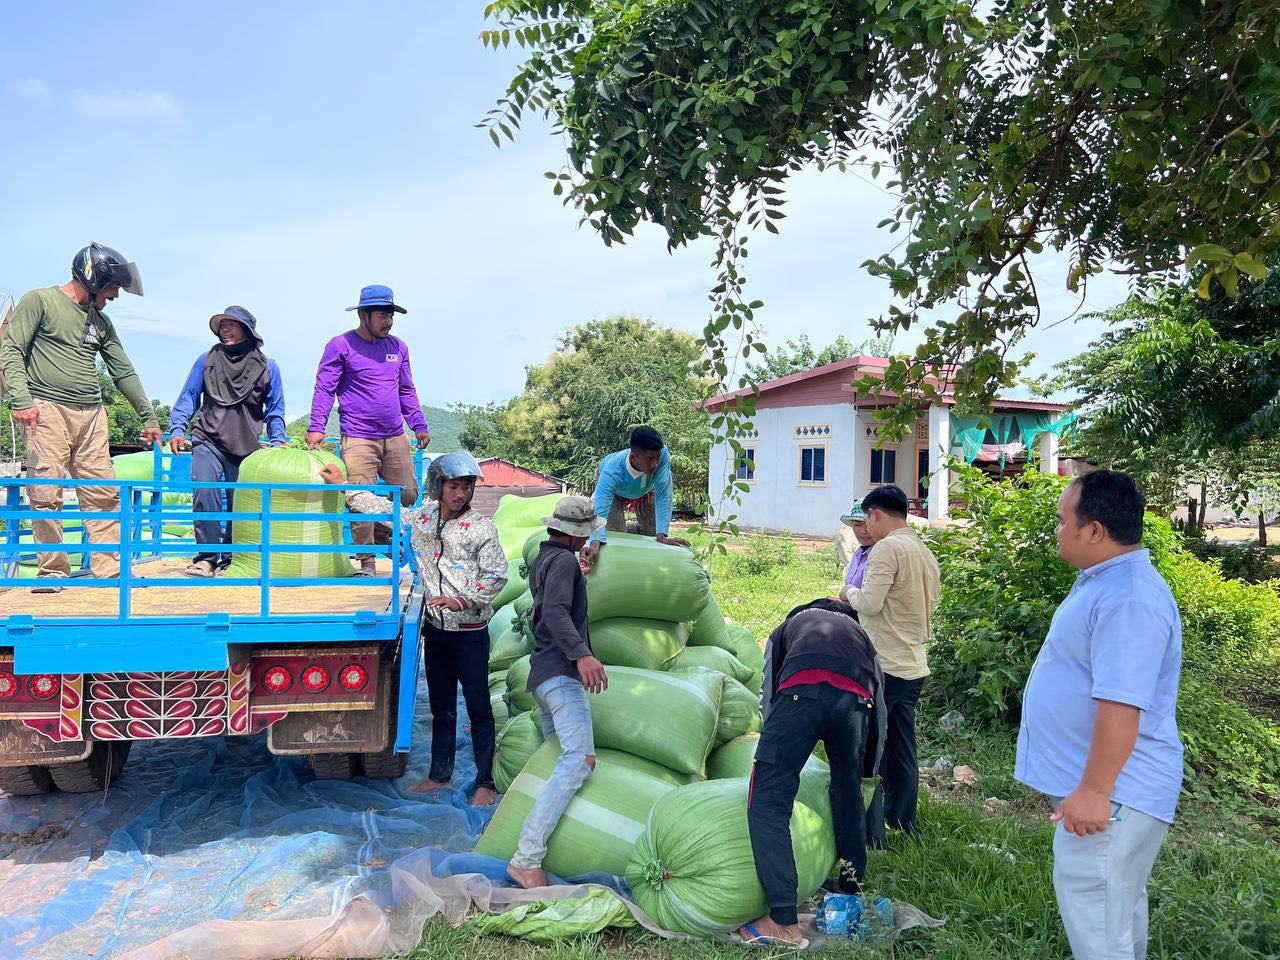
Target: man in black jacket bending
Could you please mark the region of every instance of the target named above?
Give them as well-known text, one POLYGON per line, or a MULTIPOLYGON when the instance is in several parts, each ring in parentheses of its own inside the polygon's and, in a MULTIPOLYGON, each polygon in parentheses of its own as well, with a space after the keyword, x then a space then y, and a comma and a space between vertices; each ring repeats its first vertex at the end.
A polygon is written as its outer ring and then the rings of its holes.
POLYGON ((866 868, 866 833, 861 788, 869 729, 883 730, 875 716, 876 699, 883 681, 876 653, 853 610, 837 600, 819 599, 793 610, 768 639, 768 679, 764 692, 765 718, 753 769, 748 818, 754 862, 770 912, 739 930, 744 943, 804 946, 797 918, 797 876, 789 824, 803 766, 820 740, 824 744, 831 770, 830 792, 838 870, 833 886, 841 892, 857 893, 866 868))

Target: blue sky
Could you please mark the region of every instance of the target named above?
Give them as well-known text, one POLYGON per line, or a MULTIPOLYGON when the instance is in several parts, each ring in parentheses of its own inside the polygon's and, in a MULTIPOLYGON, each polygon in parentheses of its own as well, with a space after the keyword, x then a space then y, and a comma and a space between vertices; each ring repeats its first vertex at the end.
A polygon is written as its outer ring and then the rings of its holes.
MULTIPOLYGON (((564 328, 596 316, 631 312, 694 332, 707 317, 708 249, 699 247, 669 255, 659 231, 645 228, 627 247, 607 249, 552 194, 542 174, 563 164, 561 144, 535 123, 499 152, 475 125, 504 88, 518 54, 496 53, 479 45, 483 3, 288 3, 194 5, 141 2, 114 5, 108 17, 88 6, 14 5, 5 12, 6 54, 0 69, 0 139, 5 157, 0 185, 0 287, 15 293, 65 281, 72 253, 92 239, 114 246, 139 263, 147 291, 143 300, 123 295, 110 312, 151 396, 172 403, 191 362, 211 344, 207 318, 233 302, 251 309, 284 376, 290 417, 305 413, 322 344, 353 323, 345 312, 364 283, 387 282, 410 312, 395 327, 410 347, 421 397, 428 405, 501 400, 521 390, 525 365, 543 360, 564 328)), ((889 303, 888 289, 858 266, 891 242, 875 225, 892 210, 892 198, 858 175, 814 172, 794 179, 782 235, 756 237, 749 271, 752 295, 767 302, 759 316, 770 344, 806 333, 820 346, 842 333, 856 341, 889 303)), ((1049 362, 1075 354, 1100 331, 1097 321, 1073 321, 1033 335, 1026 344, 1049 362)), ((1064 261, 1046 256, 1038 265, 1047 325, 1071 312, 1076 301, 1062 289, 1064 261)), ((1123 283, 1104 277, 1089 290, 1089 308, 1106 308, 1124 297, 1123 283)))

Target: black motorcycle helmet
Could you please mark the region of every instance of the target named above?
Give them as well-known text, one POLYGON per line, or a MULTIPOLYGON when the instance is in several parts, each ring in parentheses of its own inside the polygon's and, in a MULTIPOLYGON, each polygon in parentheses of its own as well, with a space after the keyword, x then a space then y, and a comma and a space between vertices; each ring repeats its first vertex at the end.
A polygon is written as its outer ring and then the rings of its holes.
POLYGON ((112 283, 118 283, 123 290, 138 296, 143 296, 142 280, 136 264, 126 260, 117 250, 94 242, 75 254, 71 267, 72 277, 82 284, 91 297, 96 297, 112 283))

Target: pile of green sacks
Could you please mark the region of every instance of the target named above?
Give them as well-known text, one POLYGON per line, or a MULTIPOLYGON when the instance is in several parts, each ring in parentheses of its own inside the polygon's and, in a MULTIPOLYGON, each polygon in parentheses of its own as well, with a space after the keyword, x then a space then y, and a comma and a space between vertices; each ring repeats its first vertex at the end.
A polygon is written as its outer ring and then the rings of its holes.
MULTIPOLYGON (((726 622, 710 590, 709 576, 690 550, 659 544, 649 538, 611 532, 586 583, 592 647, 609 672, 608 691, 590 697, 597 765, 549 840, 544 868, 562 878, 602 872, 626 877, 638 907, 665 929, 700 936, 722 935, 767 912, 756 875, 746 826, 749 779, 759 733, 763 654, 750 630, 726 622)), ((532 640, 528 617, 533 600, 524 585, 528 567, 546 536, 541 519, 550 514, 559 495, 533 499, 503 497, 495 518, 516 586, 505 589, 491 628, 490 691, 499 725, 494 778, 503 798, 475 851, 508 860, 513 855, 524 820, 556 763, 561 749, 554 735, 544 740, 538 707, 526 689, 532 640)), ((791 827, 799 877, 798 900, 809 898, 832 870, 835 858, 826 764, 814 757, 805 769, 791 827)))

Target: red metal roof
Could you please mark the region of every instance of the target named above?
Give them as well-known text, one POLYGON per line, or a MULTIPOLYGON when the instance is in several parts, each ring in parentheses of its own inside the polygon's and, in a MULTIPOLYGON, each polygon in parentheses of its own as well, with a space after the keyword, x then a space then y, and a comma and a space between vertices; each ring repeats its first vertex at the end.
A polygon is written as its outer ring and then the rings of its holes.
MULTIPOLYGON (((852 383, 855 374, 877 379, 892 361, 882 357, 859 356, 834 362, 759 384, 758 408, 800 406, 829 403, 849 402, 869 409, 897 401, 897 395, 885 391, 878 403, 870 397, 859 403, 852 383)), ((1026 410, 1052 412, 1066 412, 1071 405, 1044 401, 998 398, 994 404, 994 411, 1026 410)), ((752 395, 752 391, 746 388, 709 398, 703 405, 705 409, 716 410, 739 398, 752 395)), ((943 402, 948 405, 955 405, 948 386, 943 393, 943 402)))
POLYGON ((492 486, 548 486, 559 489, 563 483, 558 479, 500 458, 492 457, 478 460, 484 475, 481 485, 492 486))

